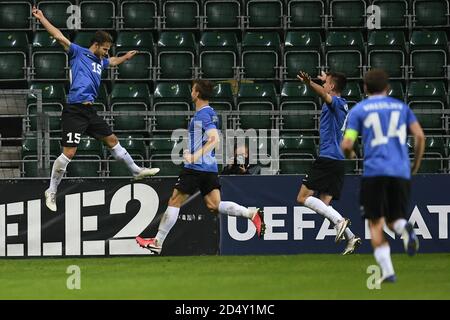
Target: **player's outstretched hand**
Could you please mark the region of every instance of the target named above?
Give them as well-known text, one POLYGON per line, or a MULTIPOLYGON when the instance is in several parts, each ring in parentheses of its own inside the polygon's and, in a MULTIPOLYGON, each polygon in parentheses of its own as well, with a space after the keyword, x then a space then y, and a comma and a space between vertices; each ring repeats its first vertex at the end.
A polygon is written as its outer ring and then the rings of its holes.
POLYGON ((138 53, 140 52, 136 50, 131 50, 133 51, 129 51, 125 54, 126 60, 132 59, 131 58, 138 53))
POLYGON ((41 10, 40 10, 35 7, 34 8, 33 6, 32 11, 33 16, 39 20, 41 20, 44 16, 41 10))
POLYGON ((307 85, 309 85, 311 81, 311 77, 305 72, 301 71, 299 71, 299 75, 298 73, 297 78, 304 82, 307 85))

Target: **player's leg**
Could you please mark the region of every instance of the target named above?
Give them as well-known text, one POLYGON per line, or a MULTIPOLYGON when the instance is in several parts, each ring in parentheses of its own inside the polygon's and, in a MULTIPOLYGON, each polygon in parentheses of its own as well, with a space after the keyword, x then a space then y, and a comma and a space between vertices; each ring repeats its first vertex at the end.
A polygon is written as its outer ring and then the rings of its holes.
POLYGON ((327 205, 329 210, 335 214, 335 215, 340 217, 341 221, 337 224, 334 225, 336 232, 336 240, 337 242, 341 240, 343 234, 347 242, 347 244, 342 254, 347 255, 352 254, 360 245, 362 241, 360 237, 355 236, 355 235, 351 230, 349 226, 351 222, 347 219, 346 219, 337 211, 330 205, 333 198, 333 196, 326 193, 320 193, 320 200, 327 205), (339 235, 339 239, 337 238, 339 235))
POLYGON ((162 217, 158 228, 158 232, 155 238, 157 242, 161 247, 168 234, 175 224, 178 218, 179 212, 182 205, 187 199, 190 195, 180 191, 174 188, 171 198, 169 199, 168 206, 165 212, 162 217))
POLYGON ((110 152, 116 160, 125 164, 136 180, 141 179, 147 176, 152 176, 159 172, 159 168, 142 168, 136 165, 133 159, 124 147, 120 144, 118 139, 104 119, 98 115, 92 107, 88 107, 85 111, 85 115, 89 120, 89 124, 86 130, 86 133, 91 136, 102 141, 108 148, 110 152))
POLYGON ((390 190, 388 194, 389 206, 389 210, 386 217, 387 226, 398 235, 402 236, 405 252, 412 256, 419 250, 419 241, 412 224, 407 222, 405 218, 410 196, 410 181, 408 180, 397 178, 390 178, 390 190))
POLYGON ((188 199, 189 195, 194 194, 198 187, 197 174, 195 171, 186 169, 184 168, 177 180, 172 195, 169 200, 168 206, 161 219, 158 229, 157 235, 153 238, 149 238, 145 239, 140 237, 136 237, 136 241, 140 246, 148 249, 155 253, 159 254, 162 250, 162 246, 168 234, 175 224, 178 218, 180 208, 184 202, 188 199))
POLYGON ((153 238, 148 238, 136 237, 136 241, 141 247, 146 248, 153 252, 157 254, 161 253, 163 244, 167 236, 173 227, 176 223, 178 219, 180 208, 184 202, 188 199, 189 195, 178 190, 174 188, 172 195, 169 200, 167 209, 162 216, 160 222, 156 236, 153 238))
POLYGON ((45 191, 44 196, 45 194, 46 205, 51 211, 56 212, 57 210, 56 201, 56 197, 57 189, 66 171, 67 167, 71 160, 74 156, 76 152, 77 147, 63 147, 63 151, 53 164, 52 168, 49 188, 45 191))
MULTIPOLYGON (((310 189, 303 183, 297 197, 297 201, 298 203, 307 207, 326 218, 331 221, 334 226, 338 225, 342 222, 345 222, 345 226, 341 232, 341 236, 344 231, 348 222, 335 210, 330 206, 329 206, 320 199, 314 196, 314 191, 310 189)), ((332 197, 327 195, 326 200, 328 197, 332 197)), ((343 227, 344 225, 339 225, 343 227)))
POLYGON ((396 280, 394 269, 391 258, 390 251, 390 247, 384 236, 383 228, 385 223, 384 218, 374 218, 369 220, 369 226, 371 237, 371 243, 374 250, 374 255, 375 259, 380 267, 382 271, 382 277, 379 282, 395 282, 396 280))
POLYGON ((152 176, 158 173, 161 170, 158 168, 142 168, 136 165, 134 161, 128 152, 120 143, 115 134, 110 134, 101 138, 104 144, 108 147, 110 152, 116 160, 121 162, 125 164, 136 180, 141 179, 147 176, 152 176))
POLYGON ((79 142, 80 144, 81 136, 85 131, 88 126, 88 121, 82 114, 80 110, 80 106, 74 105, 65 105, 62 114, 62 137, 61 144, 63 147, 63 151, 53 164, 49 188, 44 192, 47 207, 52 211, 57 212, 56 197, 57 189, 66 171, 68 164, 75 155, 79 142))
POLYGON ((199 177, 199 187, 207 207, 210 211, 215 213, 218 212, 225 215, 238 216, 247 218, 251 220, 255 226, 258 237, 262 237, 265 232, 265 227, 263 210, 259 209, 250 209, 231 201, 221 201, 219 176, 214 173, 202 173, 199 177))
POLYGON ((363 215, 364 218, 368 219, 371 238, 371 243, 374 250, 374 256, 382 271, 382 277, 379 281, 395 282, 395 275, 390 254, 390 247, 384 236, 383 226, 385 225, 384 214, 387 210, 388 201, 387 198, 387 184, 386 177, 373 177, 365 178, 363 177, 361 182, 360 203, 364 210, 363 215))

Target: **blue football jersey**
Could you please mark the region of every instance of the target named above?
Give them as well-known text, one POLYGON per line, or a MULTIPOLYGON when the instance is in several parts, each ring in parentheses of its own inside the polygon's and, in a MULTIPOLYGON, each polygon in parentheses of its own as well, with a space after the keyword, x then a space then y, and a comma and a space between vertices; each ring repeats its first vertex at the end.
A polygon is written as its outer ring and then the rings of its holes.
POLYGON ((339 160, 343 160, 344 156, 340 146, 345 128, 345 123, 348 112, 348 107, 345 99, 337 96, 333 96, 331 104, 323 103, 320 119, 320 143, 319 156, 339 160))
MULTIPOLYGON (((193 154, 204 146, 208 139, 206 132, 211 129, 218 129, 218 118, 213 108, 206 106, 196 112, 191 120, 189 127, 189 137, 188 144, 190 153, 193 154)), ((205 154, 194 163, 192 164, 184 164, 185 168, 201 171, 218 173, 217 161, 215 157, 215 151, 214 149, 205 154)))
POLYGON ((408 127, 417 120, 415 116, 409 107, 401 101, 387 96, 372 96, 357 104, 349 113, 347 128, 355 130, 362 135, 364 151, 364 171, 363 176, 369 177, 378 176, 385 176, 409 179, 411 174, 410 163, 408 152, 408 148, 406 143, 408 127))
POLYGON ((103 69, 107 68, 109 64, 108 58, 100 59, 89 50, 72 43, 71 42, 68 53, 70 65, 70 89, 67 100, 68 104, 74 104, 86 102, 94 102, 98 94, 98 90, 101 80, 101 76, 103 69))

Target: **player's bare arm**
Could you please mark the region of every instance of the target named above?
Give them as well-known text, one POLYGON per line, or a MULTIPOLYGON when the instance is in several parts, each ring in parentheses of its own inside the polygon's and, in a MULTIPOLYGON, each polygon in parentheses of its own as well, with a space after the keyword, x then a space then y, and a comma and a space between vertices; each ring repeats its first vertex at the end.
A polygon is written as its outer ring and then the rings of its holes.
POLYGON ((42 11, 38 9, 35 7, 33 7, 32 12, 33 16, 37 19, 50 34, 52 36, 63 46, 64 50, 68 51, 71 43, 70 40, 65 37, 60 30, 55 27, 47 20, 42 11))
POLYGON ((109 63, 111 66, 115 66, 120 64, 127 60, 129 60, 135 56, 138 52, 137 50, 131 50, 133 51, 128 51, 125 55, 118 57, 113 57, 109 58, 109 63))
POLYGON ((414 138, 414 150, 415 156, 413 162, 411 166, 411 170, 412 174, 416 174, 419 170, 424 151, 425 145, 425 136, 423 132, 422 128, 418 122, 413 122, 409 127, 409 129, 412 134, 414 138))
POLYGON ((185 152, 183 156, 185 161, 188 163, 194 163, 203 156, 203 155, 208 153, 213 149, 217 147, 220 141, 219 140, 219 134, 217 129, 211 129, 206 132, 206 133, 208 137, 208 140, 204 146, 198 150, 193 154, 189 153, 190 152, 185 152))
MULTIPOLYGON (((328 104, 332 104, 332 98, 330 94, 328 94, 322 86, 312 81, 310 75, 304 71, 300 71, 298 75, 297 74, 297 78, 313 89, 322 99, 322 100, 328 104)), ((320 80, 325 81, 326 79, 326 74, 322 73, 319 77, 320 80)))

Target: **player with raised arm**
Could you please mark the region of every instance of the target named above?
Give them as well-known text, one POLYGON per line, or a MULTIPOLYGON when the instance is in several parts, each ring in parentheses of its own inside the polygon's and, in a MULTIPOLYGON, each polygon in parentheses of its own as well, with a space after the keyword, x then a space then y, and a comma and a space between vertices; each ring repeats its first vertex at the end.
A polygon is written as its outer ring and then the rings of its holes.
POLYGON ((410 193, 410 183, 411 173, 415 174, 419 169, 424 150, 425 142, 424 133, 413 112, 404 102, 387 96, 387 92, 389 88, 388 76, 384 70, 375 69, 368 72, 364 78, 364 90, 369 97, 356 105, 349 114, 347 127, 342 145, 342 149, 347 156, 351 154, 354 142, 361 133, 364 150, 364 171, 361 184, 360 202, 364 209, 364 217, 369 220, 371 240, 375 258, 382 270, 382 277, 379 282, 395 282, 396 278, 390 254, 390 246, 384 236, 383 229, 385 224, 398 235, 403 236, 405 251, 410 255, 414 255, 420 244, 411 224, 405 220, 410 193), (408 128, 415 140, 415 157, 411 169, 406 140, 408 128))
POLYGON ((342 254, 347 255, 353 253, 357 247, 361 244, 361 239, 353 234, 349 228, 350 223, 350 219, 344 219, 341 214, 334 209, 330 204, 333 199, 339 199, 343 183, 345 171, 344 158, 340 145, 343 135, 348 109, 347 103, 345 99, 341 97, 341 93, 345 87, 346 83, 346 78, 344 74, 336 72, 332 72, 328 73, 322 72, 319 78, 323 83, 323 86, 313 82, 307 73, 300 71, 297 77, 316 92, 322 100, 323 104, 320 119, 320 146, 319 155, 313 164, 310 171, 303 181, 301 188, 297 197, 297 202, 307 207, 331 221, 336 231, 335 243, 341 242, 342 237, 346 238, 347 244, 342 254), (317 191, 318 197, 313 196, 317 191))
POLYGON ((91 42, 89 49, 84 48, 72 43, 55 27, 46 19, 42 11, 33 7, 32 13, 44 27, 64 48, 67 52, 70 60, 71 83, 66 105, 64 106, 62 114, 62 140, 63 152, 55 161, 52 169, 50 185, 45 192, 46 205, 52 211, 57 211, 56 200, 57 189, 69 163, 75 155, 82 134, 87 134, 103 142, 109 149, 115 159, 126 164, 135 179, 141 179, 145 177, 154 175, 159 172, 159 168, 142 168, 136 165, 126 149, 122 147, 106 122, 95 111, 93 104, 98 94, 98 89, 100 85, 102 71, 109 66, 116 66, 133 57, 138 51, 130 51, 120 57, 108 57, 108 53, 112 44, 112 37, 104 31, 97 31, 91 42))
POLYGON ((230 201, 221 201, 220 186, 217 162, 215 156, 215 150, 220 142, 217 126, 218 118, 214 110, 209 104, 209 99, 213 92, 213 83, 206 80, 194 80, 192 87, 191 96, 195 106, 195 113, 189 125, 189 135, 188 144, 189 150, 184 152, 184 167, 176 183, 167 208, 161 219, 155 238, 147 238, 135 237, 140 247, 146 248, 159 255, 166 237, 178 219, 180 208, 187 199, 199 189, 207 207, 211 212, 234 216, 244 217, 252 221, 256 229, 257 236, 261 238, 264 234, 265 228, 262 209, 250 209, 230 201))

